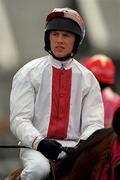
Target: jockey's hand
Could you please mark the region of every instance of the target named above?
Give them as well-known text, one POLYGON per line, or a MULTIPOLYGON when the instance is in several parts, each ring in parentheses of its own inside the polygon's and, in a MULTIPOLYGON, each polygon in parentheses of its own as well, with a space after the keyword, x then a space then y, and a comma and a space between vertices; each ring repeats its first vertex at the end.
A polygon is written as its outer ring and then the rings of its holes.
POLYGON ((43 139, 38 145, 37 150, 43 154, 46 158, 54 160, 57 159, 58 156, 61 152, 62 151, 61 148, 62 145, 56 141, 54 140, 47 139, 43 139))

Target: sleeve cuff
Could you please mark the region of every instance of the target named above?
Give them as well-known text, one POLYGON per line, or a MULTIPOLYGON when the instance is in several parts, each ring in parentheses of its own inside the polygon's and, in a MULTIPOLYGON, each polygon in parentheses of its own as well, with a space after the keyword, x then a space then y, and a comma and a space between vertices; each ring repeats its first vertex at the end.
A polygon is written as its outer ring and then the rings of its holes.
POLYGON ((37 150, 37 147, 40 141, 44 139, 45 138, 40 137, 42 136, 37 136, 34 140, 32 144, 32 148, 36 150, 37 150))

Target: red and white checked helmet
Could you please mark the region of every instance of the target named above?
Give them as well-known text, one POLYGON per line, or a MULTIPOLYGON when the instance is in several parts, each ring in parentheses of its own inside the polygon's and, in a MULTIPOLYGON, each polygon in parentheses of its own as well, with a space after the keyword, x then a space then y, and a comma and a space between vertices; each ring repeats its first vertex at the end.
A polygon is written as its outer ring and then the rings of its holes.
POLYGON ((45 34, 45 49, 46 51, 50 51, 50 46, 49 37, 50 31, 55 30, 67 31, 75 34, 76 38, 75 43, 73 49, 73 53, 75 54, 77 50, 80 43, 82 43, 83 40, 85 35, 85 26, 84 22, 82 18, 78 12, 72 9, 68 8, 56 8, 49 14, 48 15, 46 19, 45 34))

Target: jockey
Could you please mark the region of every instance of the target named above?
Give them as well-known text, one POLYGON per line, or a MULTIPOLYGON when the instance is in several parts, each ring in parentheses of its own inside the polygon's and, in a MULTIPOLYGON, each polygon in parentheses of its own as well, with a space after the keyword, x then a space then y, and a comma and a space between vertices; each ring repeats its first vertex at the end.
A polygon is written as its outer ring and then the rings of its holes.
POLYGON ((50 160, 55 160, 64 156, 60 147, 75 147, 80 140, 84 140, 98 129, 103 128, 104 124, 103 116, 104 116, 102 99, 99 84, 93 74, 73 58, 77 51, 78 47, 83 41, 85 34, 85 26, 82 18, 79 13, 69 8, 56 8, 46 17, 45 33, 44 37, 45 43, 45 50, 49 53, 46 56, 32 60, 21 68, 15 75, 13 79, 10 100, 10 124, 11 130, 15 136, 19 139, 21 144, 28 147, 20 149, 20 156, 24 168, 21 174, 20 180, 42 180, 49 176, 50 169, 50 160))
POLYGON ((95 76, 99 82, 101 89, 103 101, 104 107, 104 123, 105 127, 111 127, 112 119, 113 119, 113 115, 115 111, 119 106, 120 108, 120 95, 113 91, 111 85, 115 84, 115 78, 116 68, 111 58, 103 54, 97 54, 85 59, 84 66, 86 67, 91 71, 92 71, 95 76))

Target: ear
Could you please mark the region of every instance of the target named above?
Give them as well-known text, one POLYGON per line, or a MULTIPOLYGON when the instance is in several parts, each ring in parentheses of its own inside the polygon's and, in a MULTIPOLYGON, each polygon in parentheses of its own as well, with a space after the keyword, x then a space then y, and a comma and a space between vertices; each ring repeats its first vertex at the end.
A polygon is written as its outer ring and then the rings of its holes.
POLYGON ((113 116, 112 126, 114 130, 120 138, 120 107, 118 108, 117 108, 113 116))

